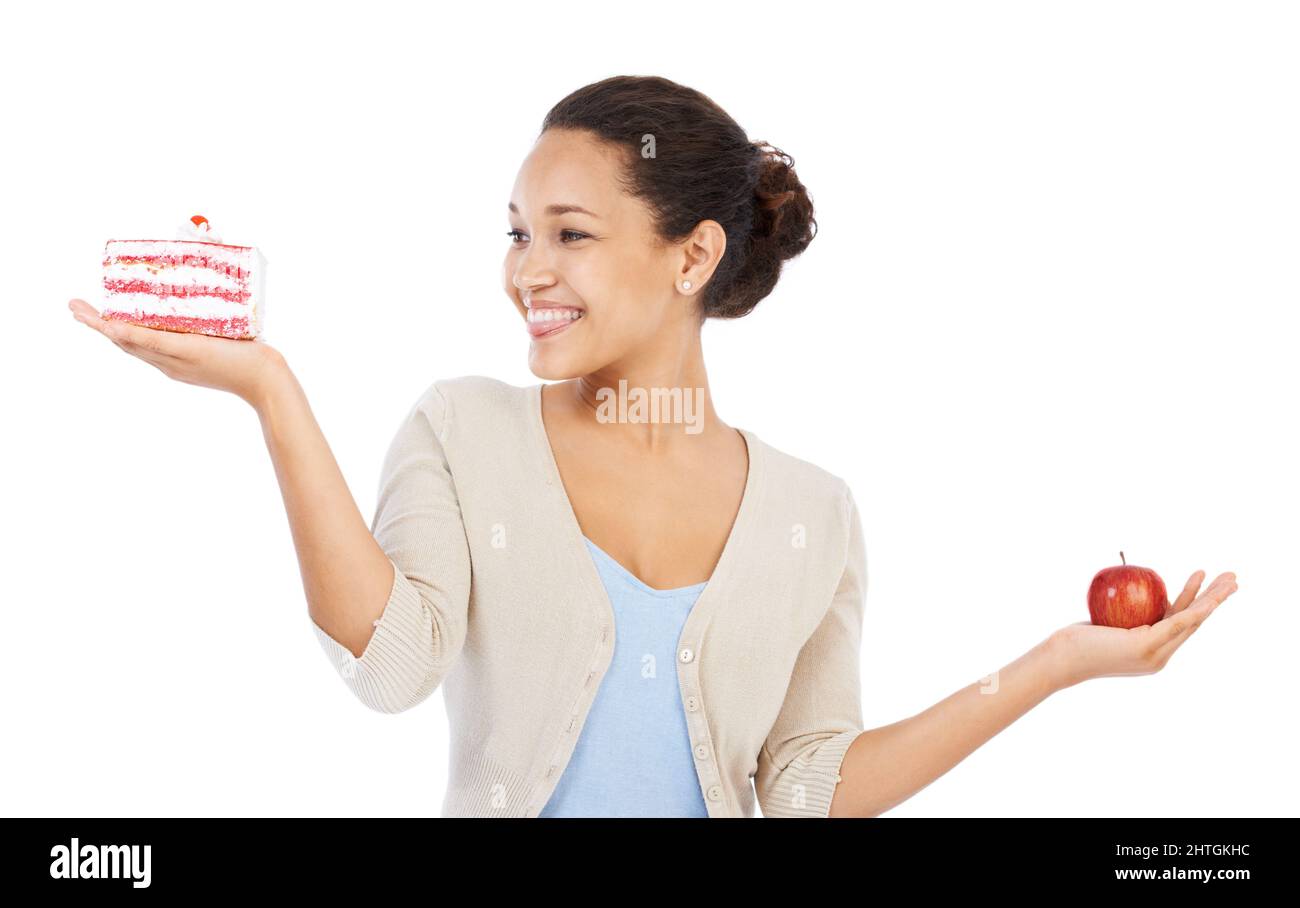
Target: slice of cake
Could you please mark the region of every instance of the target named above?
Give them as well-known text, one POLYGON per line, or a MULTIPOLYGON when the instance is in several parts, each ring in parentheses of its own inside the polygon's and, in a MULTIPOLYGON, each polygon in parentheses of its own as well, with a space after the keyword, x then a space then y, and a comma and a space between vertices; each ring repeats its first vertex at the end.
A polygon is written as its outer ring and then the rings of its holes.
POLYGON ((265 259, 256 247, 222 244, 204 217, 197 214, 178 230, 176 240, 108 240, 103 263, 104 304, 100 316, 156 329, 212 335, 237 339, 251 339, 262 335, 265 312, 265 259))

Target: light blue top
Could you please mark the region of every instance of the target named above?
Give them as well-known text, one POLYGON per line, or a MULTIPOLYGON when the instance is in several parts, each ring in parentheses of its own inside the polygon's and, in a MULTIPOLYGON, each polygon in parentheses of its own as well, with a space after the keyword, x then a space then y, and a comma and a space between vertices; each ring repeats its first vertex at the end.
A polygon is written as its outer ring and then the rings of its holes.
POLYGON ((681 700, 676 667, 677 644, 688 614, 708 582, 666 590, 651 588, 584 536, 615 613, 615 650, 565 770, 540 817, 707 817, 681 700))

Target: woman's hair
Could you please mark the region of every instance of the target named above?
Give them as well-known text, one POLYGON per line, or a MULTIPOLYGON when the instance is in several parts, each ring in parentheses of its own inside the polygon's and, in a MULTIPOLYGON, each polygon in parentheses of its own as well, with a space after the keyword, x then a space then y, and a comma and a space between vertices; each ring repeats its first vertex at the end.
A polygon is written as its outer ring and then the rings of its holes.
POLYGON ((773 290, 785 261, 802 253, 817 232, 811 197, 794 172, 794 158, 764 142, 753 142, 729 115, 704 94, 661 77, 617 75, 578 89, 556 104, 546 116, 541 130, 564 129, 585 131, 626 151, 623 190, 647 204, 661 240, 680 242, 704 219, 716 220, 726 232, 726 252, 705 286, 700 305, 701 318, 736 318, 747 314, 773 290))

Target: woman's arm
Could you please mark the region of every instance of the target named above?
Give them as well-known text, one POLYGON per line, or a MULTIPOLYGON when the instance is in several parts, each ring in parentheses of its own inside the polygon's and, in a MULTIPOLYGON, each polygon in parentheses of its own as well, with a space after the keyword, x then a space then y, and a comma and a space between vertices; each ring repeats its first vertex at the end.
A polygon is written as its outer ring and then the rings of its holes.
POLYGON ((165 331, 104 319, 85 300, 73 299, 68 305, 75 318, 109 338, 120 349, 154 366, 174 380, 233 393, 257 411, 285 504, 312 619, 358 657, 362 654, 395 585, 394 567, 366 525, 309 406, 304 393, 283 356, 264 342, 165 331))
POLYGON ((362 656, 394 586, 394 566, 376 540, 360 512, 297 379, 281 357, 252 403, 257 413, 286 508, 311 620, 358 658, 362 656))
POLYGON ((110 338, 120 349, 154 366, 172 379, 235 393, 257 411, 288 516, 312 622, 320 644, 353 693, 370 708, 387 713, 399 712, 420 703, 439 685, 462 650, 467 631, 471 569, 465 528, 442 441, 446 403, 435 382, 407 413, 386 454, 374 522, 367 528, 300 386, 281 354, 263 342, 164 331, 103 319, 85 300, 73 299, 69 304, 75 318, 110 338))
POLYGON ((973 683, 916 715, 890 725, 864 731, 854 739, 844 755, 829 817, 875 817, 917 793, 1022 715, 1064 685, 1055 638, 1048 638, 1008 665, 979 682, 973 683))
POLYGON ((1237 587, 1235 573, 1222 573, 1198 598, 1197 593, 1204 575, 1200 570, 1192 575, 1176 602, 1167 605, 1165 616, 1154 624, 1130 629, 1096 626, 1085 620, 1061 629, 998 672, 960 690, 921 713, 891 725, 864 731, 853 740, 844 756, 828 816, 876 816, 912 796, 1055 691, 1092 678, 1147 674, 1160 670, 1176 650, 1237 587))

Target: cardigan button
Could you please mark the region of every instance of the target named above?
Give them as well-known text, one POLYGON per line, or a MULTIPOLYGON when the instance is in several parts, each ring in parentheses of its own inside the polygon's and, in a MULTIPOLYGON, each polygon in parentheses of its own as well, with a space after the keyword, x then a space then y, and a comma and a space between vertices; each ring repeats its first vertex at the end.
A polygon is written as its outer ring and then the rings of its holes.
POLYGON ((698 698, 694 696, 688 696, 686 703, 687 709, 692 712, 698 710, 699 704, 698 698))
POLYGON ((709 755, 708 746, 702 743, 697 745, 694 750, 696 757, 701 760, 707 759, 709 755))
POLYGON ((679 658, 682 663, 690 663, 694 657, 694 653, 692 649, 688 647, 684 647, 679 652, 679 658))
POLYGON ((722 796, 722 792, 720 786, 714 785, 707 790, 707 795, 710 800, 716 801, 720 800, 722 796))

